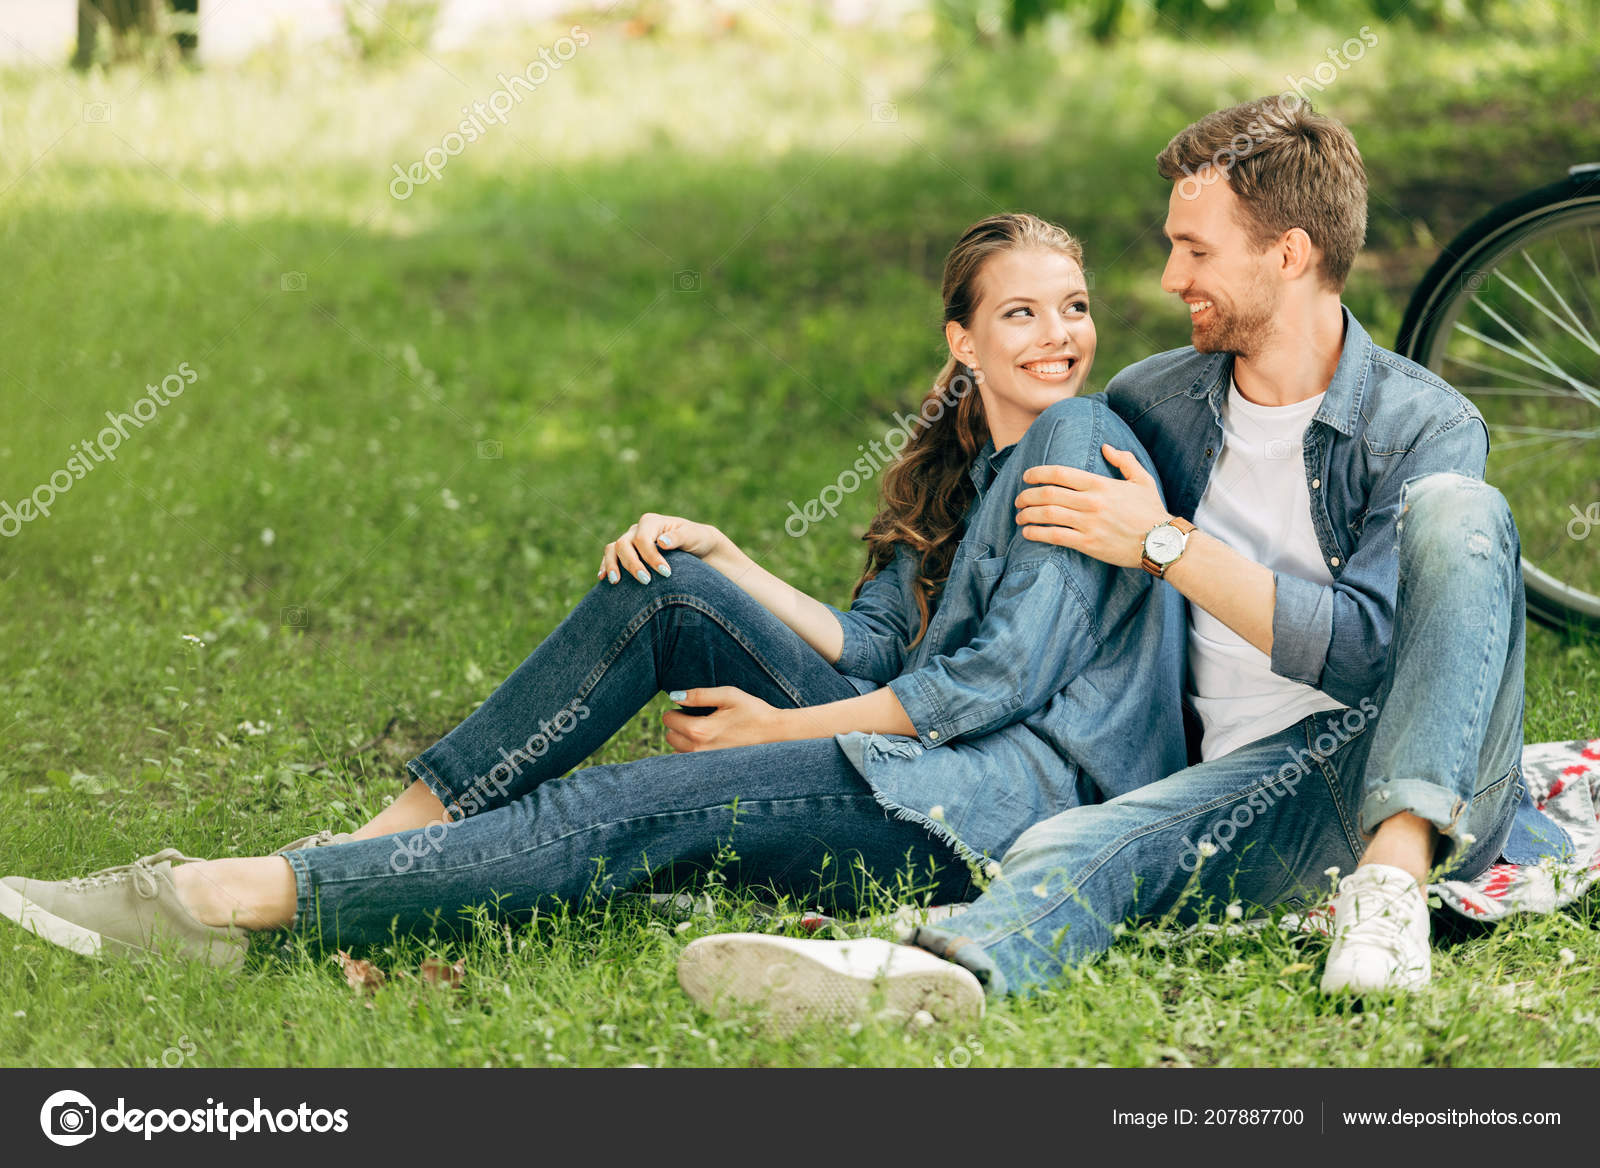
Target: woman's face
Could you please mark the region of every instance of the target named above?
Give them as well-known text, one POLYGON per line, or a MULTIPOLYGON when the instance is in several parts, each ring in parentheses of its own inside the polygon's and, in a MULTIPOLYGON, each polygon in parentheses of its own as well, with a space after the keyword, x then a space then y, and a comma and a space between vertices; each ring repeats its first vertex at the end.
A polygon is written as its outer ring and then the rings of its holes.
POLYGON ((986 260, 978 275, 979 299, 968 329, 953 321, 946 324, 947 339, 956 358, 984 374, 979 387, 995 448, 1001 449, 1019 439, 1033 420, 1054 402, 1077 394, 1086 383, 1096 349, 1096 331, 1090 315, 1086 278, 1077 262, 1053 250, 1030 249, 1005 251, 986 260))

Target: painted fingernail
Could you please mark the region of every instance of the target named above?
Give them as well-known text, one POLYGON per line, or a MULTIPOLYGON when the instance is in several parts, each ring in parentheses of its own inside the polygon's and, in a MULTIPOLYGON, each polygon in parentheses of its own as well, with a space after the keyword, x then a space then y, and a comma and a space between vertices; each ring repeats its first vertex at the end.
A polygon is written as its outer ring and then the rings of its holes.
POLYGON ((668 693, 669 700, 676 702, 685 702, 687 698, 687 691, 681 690, 675 690, 668 693))
POLYGON ((636 578, 643 584, 647 584, 652 580, 648 570, 641 568, 635 574, 636 578))
POLYGON ((670 577, 671 573, 671 567, 665 562, 660 563, 662 564, 657 565, 657 569, 663 577, 670 577))
POLYGON ((616 584, 620 579, 620 573, 614 569, 608 573, 608 581, 612 584, 616 584))
POLYGON ((669 534, 664 534, 658 538, 657 542, 660 546, 669 547, 674 546, 674 542, 673 537, 669 534))

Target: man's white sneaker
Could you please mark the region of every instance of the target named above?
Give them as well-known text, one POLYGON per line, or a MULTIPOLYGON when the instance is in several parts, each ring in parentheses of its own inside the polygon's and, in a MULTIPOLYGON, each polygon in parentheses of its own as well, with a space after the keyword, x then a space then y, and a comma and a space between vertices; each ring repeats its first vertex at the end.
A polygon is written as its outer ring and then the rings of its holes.
POLYGON ((970 971, 919 948, 872 938, 842 941, 797 939, 759 934, 723 934, 699 938, 686 947, 678 963, 679 984, 696 1002, 713 1013, 748 1004, 765 1007, 772 1032, 785 1035, 816 1022, 849 1023, 877 1015, 911 1020, 920 1010, 938 1021, 975 1020, 984 1014, 984 989, 970 971))
POLYGON ((1333 905, 1333 940, 1320 986, 1324 993, 1410 990, 1425 986, 1432 976, 1429 916, 1425 892, 1409 873, 1386 864, 1363 865, 1342 880, 1333 905))

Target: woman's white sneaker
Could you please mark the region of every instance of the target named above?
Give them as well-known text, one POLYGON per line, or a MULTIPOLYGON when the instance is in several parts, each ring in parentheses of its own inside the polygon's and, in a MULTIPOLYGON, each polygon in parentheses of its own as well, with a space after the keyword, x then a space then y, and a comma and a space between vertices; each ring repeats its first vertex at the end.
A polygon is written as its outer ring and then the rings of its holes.
POLYGON ((1425 987, 1432 975, 1429 914, 1425 891, 1409 873, 1386 864, 1363 865, 1342 880, 1333 905, 1333 939, 1321 984, 1323 993, 1394 991, 1425 987))
POLYGON ((911 1019, 921 1010, 939 1021, 976 1020, 984 1013, 984 990, 972 972, 921 949, 873 938, 843 941, 797 939, 759 934, 723 934, 699 938, 686 947, 677 965, 680 985, 696 1002, 713 1013, 725 1014, 730 1007, 757 1006, 765 1009, 772 1032, 787 1035, 806 1025, 821 1022, 844 1024, 875 1016, 911 1019))
POLYGON ((208 926, 195 919, 181 903, 171 877, 173 864, 195 861, 172 848, 134 861, 66 881, 44 881, 12 876, 0 881, 0 914, 45 940, 89 957, 116 956, 140 961, 161 955, 200 961, 220 968, 237 969, 244 963, 249 947, 248 935, 243 929, 208 926))

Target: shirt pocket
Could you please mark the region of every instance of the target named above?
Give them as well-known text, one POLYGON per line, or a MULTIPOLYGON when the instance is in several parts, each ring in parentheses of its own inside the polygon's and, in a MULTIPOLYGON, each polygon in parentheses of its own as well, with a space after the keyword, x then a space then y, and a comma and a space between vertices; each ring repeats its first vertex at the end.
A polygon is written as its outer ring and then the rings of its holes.
POLYGON ((1006 565, 1006 555, 978 555, 956 564, 953 572, 954 582, 939 603, 945 619, 939 633, 939 646, 934 652, 948 654, 971 642, 975 637, 1006 565))

